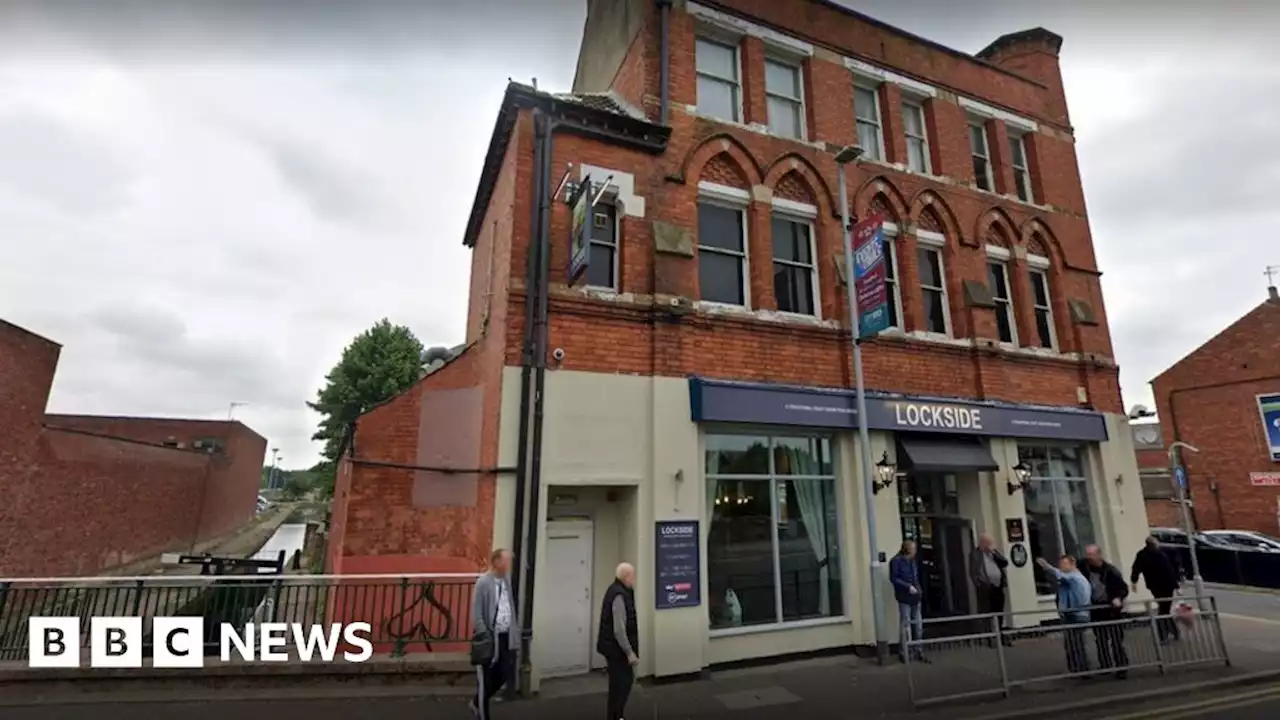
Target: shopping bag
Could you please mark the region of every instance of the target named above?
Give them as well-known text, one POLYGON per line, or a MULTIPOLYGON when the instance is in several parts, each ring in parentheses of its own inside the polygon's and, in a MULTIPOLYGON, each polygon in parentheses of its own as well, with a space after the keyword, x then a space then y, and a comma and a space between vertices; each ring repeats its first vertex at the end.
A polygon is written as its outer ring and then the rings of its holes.
POLYGON ((1179 601, 1174 607, 1172 613, 1176 620, 1181 624, 1188 627, 1193 624, 1195 617, 1195 609, 1191 604, 1184 601, 1179 601))

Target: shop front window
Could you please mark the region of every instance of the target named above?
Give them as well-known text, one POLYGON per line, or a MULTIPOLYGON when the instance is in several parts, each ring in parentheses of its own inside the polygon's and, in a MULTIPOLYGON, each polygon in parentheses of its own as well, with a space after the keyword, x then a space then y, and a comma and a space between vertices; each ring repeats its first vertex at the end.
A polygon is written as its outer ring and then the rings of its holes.
MULTIPOLYGON (((1088 480, 1084 471, 1084 451, 1082 447, 1019 444, 1019 460, 1032 468, 1032 477, 1025 494, 1030 549, 1033 558, 1044 558, 1055 565, 1062 555, 1071 555, 1079 559, 1087 546, 1097 541, 1091 508, 1088 480)), ((1054 579, 1036 564, 1034 571, 1037 593, 1044 595, 1054 593, 1054 579)))
POLYGON ((737 435, 708 435, 706 439, 706 466, 708 530, 707 568, 711 630, 776 624, 844 615, 843 591, 838 544, 839 526, 830 438, 820 437, 780 437, 737 435))

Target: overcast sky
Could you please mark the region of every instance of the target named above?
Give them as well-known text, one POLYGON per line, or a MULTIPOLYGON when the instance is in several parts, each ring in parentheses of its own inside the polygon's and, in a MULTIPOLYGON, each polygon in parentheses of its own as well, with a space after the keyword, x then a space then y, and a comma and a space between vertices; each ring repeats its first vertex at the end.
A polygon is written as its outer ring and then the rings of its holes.
MULTIPOLYGON (((350 338, 383 316, 410 326, 428 347, 463 341, 469 257, 460 242, 497 108, 508 77, 557 91, 571 88, 586 0, 270 2, 158 0, 0 0, 0 315, 64 345, 50 410, 61 412, 226 418, 230 402, 245 402, 234 414, 279 447, 286 467, 309 466, 319 455, 309 439, 317 418, 304 407, 350 338)), ((972 53, 1004 33, 1041 25, 1064 35, 1063 67, 1126 403, 1150 403, 1149 379, 1265 297, 1264 265, 1280 263, 1280 207, 1271 191, 1280 186, 1280 48, 1265 34, 1280 18, 1266 3, 1218 3, 1211 15, 1193 3, 1119 2, 849 0, 848 4, 918 34, 972 53)))

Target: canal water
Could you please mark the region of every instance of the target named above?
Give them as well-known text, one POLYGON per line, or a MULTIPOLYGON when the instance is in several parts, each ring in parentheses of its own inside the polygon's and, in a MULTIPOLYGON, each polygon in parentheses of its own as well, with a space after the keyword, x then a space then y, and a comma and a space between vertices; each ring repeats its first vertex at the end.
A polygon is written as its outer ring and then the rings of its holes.
MULTIPOLYGON (((287 523, 281 525, 262 547, 252 558, 260 560, 275 560, 281 550, 285 551, 286 570, 294 555, 294 554, 302 551, 305 539, 306 523, 287 523)), ((258 571, 264 573, 271 572, 269 568, 263 568, 258 571)))

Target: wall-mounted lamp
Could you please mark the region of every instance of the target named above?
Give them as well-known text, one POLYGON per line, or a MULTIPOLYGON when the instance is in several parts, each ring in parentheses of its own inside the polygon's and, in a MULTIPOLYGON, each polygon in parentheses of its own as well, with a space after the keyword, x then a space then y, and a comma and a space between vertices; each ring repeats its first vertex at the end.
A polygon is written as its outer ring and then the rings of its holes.
POLYGON ((872 481, 872 486, 873 494, 878 494, 881 490, 890 487, 897 473, 897 467, 887 458, 887 451, 882 454, 882 459, 876 463, 875 468, 877 472, 878 478, 872 481))
POLYGON ((1021 461, 1012 468, 1013 478, 1015 478, 1007 483, 1008 494, 1011 496, 1018 491, 1025 490, 1029 485, 1029 480, 1033 470, 1023 461, 1021 461))

